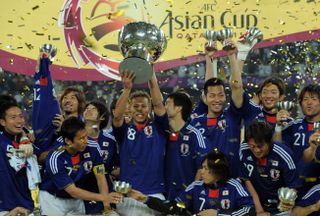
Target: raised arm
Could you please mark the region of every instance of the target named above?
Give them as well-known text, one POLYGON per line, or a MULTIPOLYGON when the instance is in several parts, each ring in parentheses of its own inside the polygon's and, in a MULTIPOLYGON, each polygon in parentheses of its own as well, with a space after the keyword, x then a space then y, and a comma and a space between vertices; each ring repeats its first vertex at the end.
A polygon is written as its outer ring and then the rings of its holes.
POLYGON ((157 79, 155 74, 154 73, 150 81, 148 82, 151 96, 152 100, 152 103, 154 111, 157 116, 162 116, 164 115, 166 111, 163 102, 163 98, 161 93, 160 90, 157 79))
POLYGON ((116 104, 113 120, 113 125, 116 127, 120 127, 123 125, 124 121, 124 116, 126 109, 128 101, 131 91, 133 84, 133 80, 135 77, 134 73, 129 71, 124 71, 121 76, 121 78, 123 85, 123 91, 118 100, 116 104))
POLYGON ((241 74, 242 68, 240 70, 240 66, 241 62, 237 59, 236 55, 237 49, 234 43, 230 40, 225 43, 230 44, 232 44, 234 48, 234 49, 228 51, 228 56, 230 63, 231 73, 229 83, 231 90, 232 100, 235 105, 237 108, 241 108, 243 103, 243 87, 241 74))

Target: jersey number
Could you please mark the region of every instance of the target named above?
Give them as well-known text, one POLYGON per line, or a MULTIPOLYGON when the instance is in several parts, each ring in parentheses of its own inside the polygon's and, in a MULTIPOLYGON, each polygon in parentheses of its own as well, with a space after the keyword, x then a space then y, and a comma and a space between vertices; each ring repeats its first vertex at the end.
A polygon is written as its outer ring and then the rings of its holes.
POLYGON ((250 164, 245 164, 246 167, 249 173, 248 174, 248 175, 250 178, 254 169, 254 166, 250 164))
POLYGON ((202 211, 203 208, 206 200, 205 198, 199 197, 200 202, 201 200, 201 204, 199 210, 200 211, 202 211))
POLYGON ((40 99, 40 88, 34 88, 34 96, 33 100, 35 101, 39 101, 40 99))
POLYGON ((301 146, 299 145, 304 146, 305 144, 305 133, 295 133, 294 135, 295 139, 294 144, 296 146, 301 146))

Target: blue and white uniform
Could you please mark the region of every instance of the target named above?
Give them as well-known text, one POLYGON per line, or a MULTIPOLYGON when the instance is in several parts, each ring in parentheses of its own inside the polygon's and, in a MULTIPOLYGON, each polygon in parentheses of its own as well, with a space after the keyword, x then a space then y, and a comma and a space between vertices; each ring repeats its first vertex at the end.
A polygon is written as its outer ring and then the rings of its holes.
POLYGON ((14 168, 10 166, 9 161, 13 155, 14 148, 18 148, 18 143, 15 142, 12 136, 8 134, 1 131, 0 134, 0 177, 1 181, 0 188, 0 211, 9 211, 19 206, 23 207, 31 211, 33 211, 34 206, 28 186, 28 179, 26 173, 26 168, 22 168, 20 171, 16 172, 14 168))
POLYGON ((253 201, 250 195, 239 179, 229 179, 225 184, 219 185, 214 189, 213 189, 206 185, 201 181, 196 181, 189 185, 175 200, 178 203, 183 203, 189 211, 195 214, 208 209, 216 209, 218 215, 223 215, 224 213, 228 215, 247 215, 251 208, 253 208, 253 201))
POLYGON ((205 144, 201 132, 189 124, 187 122, 182 129, 178 132, 174 133, 170 133, 166 151, 165 162, 165 177, 167 197, 168 200, 172 200, 183 190, 191 183, 194 181, 196 173, 199 167, 196 162, 200 156, 199 152, 202 152, 199 150, 205 148, 205 144))
POLYGON ((298 171, 296 170, 296 166, 292 157, 292 152, 287 146, 275 143, 271 144, 270 150, 266 157, 258 159, 254 155, 250 149, 248 143, 242 143, 239 154, 241 163, 240 172, 240 177, 250 180, 258 194, 262 205, 265 208, 272 212, 277 211, 278 196, 277 192, 279 188, 284 187, 294 188, 296 189, 302 185, 298 176, 298 171))

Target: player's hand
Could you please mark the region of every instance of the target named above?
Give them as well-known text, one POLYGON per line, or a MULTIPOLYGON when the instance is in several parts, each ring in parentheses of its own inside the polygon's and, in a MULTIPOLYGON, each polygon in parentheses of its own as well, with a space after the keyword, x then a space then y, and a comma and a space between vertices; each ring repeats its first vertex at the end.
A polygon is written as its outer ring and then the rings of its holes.
POLYGON ((60 132, 63 121, 64 123, 64 119, 63 115, 59 114, 56 114, 56 115, 52 121, 52 125, 53 124, 55 128, 55 132, 58 133, 60 132))
POLYGON ((27 216, 28 214, 28 210, 22 207, 17 207, 15 208, 8 213, 3 216, 19 216, 17 215, 23 216, 27 216))
POLYGON ((135 75, 132 71, 126 70, 124 70, 121 74, 121 80, 123 84, 123 88, 126 89, 132 89, 133 85, 133 81, 135 77, 135 75))
POLYGON ((104 198, 103 203, 105 208, 110 208, 110 204, 112 203, 117 204, 122 202, 123 196, 121 193, 116 192, 112 192, 104 196, 104 198))
POLYGON ((289 114, 288 110, 283 109, 279 111, 278 112, 276 116, 277 120, 277 123, 280 125, 284 125, 282 124, 286 123, 287 120, 290 116, 290 112, 289 114))
POLYGON ((313 133, 309 138, 309 144, 311 148, 315 150, 319 145, 320 137, 320 131, 317 131, 313 133))
POLYGON ((132 189, 127 195, 127 196, 140 202, 145 202, 147 200, 147 196, 141 192, 137 190, 132 189))
POLYGON ((223 41, 223 45, 224 47, 227 46, 232 48, 226 51, 228 56, 236 54, 238 52, 236 44, 233 42, 231 38, 228 38, 223 41))
POLYGON ((207 209, 209 210, 205 210, 198 213, 197 216, 216 216, 217 214, 217 210, 213 209, 207 209))

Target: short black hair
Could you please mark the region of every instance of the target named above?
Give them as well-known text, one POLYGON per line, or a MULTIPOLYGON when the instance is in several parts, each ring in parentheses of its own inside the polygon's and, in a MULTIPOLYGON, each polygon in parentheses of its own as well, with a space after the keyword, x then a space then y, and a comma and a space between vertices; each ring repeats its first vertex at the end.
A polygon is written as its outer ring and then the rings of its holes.
POLYGON ((182 119, 187 122, 191 114, 192 110, 192 102, 190 98, 187 94, 181 91, 177 91, 179 92, 174 92, 168 95, 168 98, 172 99, 175 106, 181 106, 182 108, 181 115, 182 113, 182 119))
POLYGON ((268 122, 256 119, 256 120, 253 121, 246 130, 245 136, 245 140, 247 143, 249 139, 253 139, 259 147, 260 146, 261 146, 266 143, 266 144, 270 145, 272 143, 273 133, 273 129, 271 125, 268 122))
POLYGON ((103 103, 99 101, 91 101, 86 105, 86 109, 89 105, 92 105, 97 109, 98 113, 98 118, 104 117, 104 120, 101 121, 99 127, 100 130, 104 129, 107 125, 109 121, 109 111, 106 105, 103 103))
MULTIPOLYGON (((1 95, 0 98, 0 119, 2 119, 4 120, 6 115, 6 111, 11 108, 13 107, 17 107, 19 108, 18 104, 17 104, 16 100, 9 96, 5 96, 1 95)), ((2 125, 0 125, 0 130, 3 131, 4 129, 2 125)))
POLYGON ((231 173, 229 163, 226 157, 222 152, 215 148, 206 155, 202 162, 202 163, 206 160, 207 160, 209 171, 217 177, 220 179, 216 182, 219 184, 223 184, 227 182, 231 177, 231 173))
POLYGON ((301 91, 298 97, 299 104, 301 105, 304 95, 308 92, 309 93, 312 95, 316 95, 320 100, 320 86, 317 84, 312 84, 305 86, 301 91))
POLYGON ((61 127, 61 134, 64 140, 67 138, 68 139, 72 141, 73 141, 78 131, 84 130, 85 128, 85 123, 77 117, 69 117, 71 118, 67 118, 63 123, 61 127))
POLYGON ((279 91, 280 95, 284 95, 285 93, 285 89, 286 89, 284 81, 281 78, 277 77, 269 77, 267 78, 259 85, 258 92, 256 93, 261 94, 264 87, 270 84, 272 84, 276 85, 279 91))
POLYGON ((224 91, 225 89, 225 85, 223 81, 221 79, 217 78, 211 78, 207 80, 204 85, 204 93, 206 96, 208 92, 208 88, 212 86, 223 86, 224 91))

